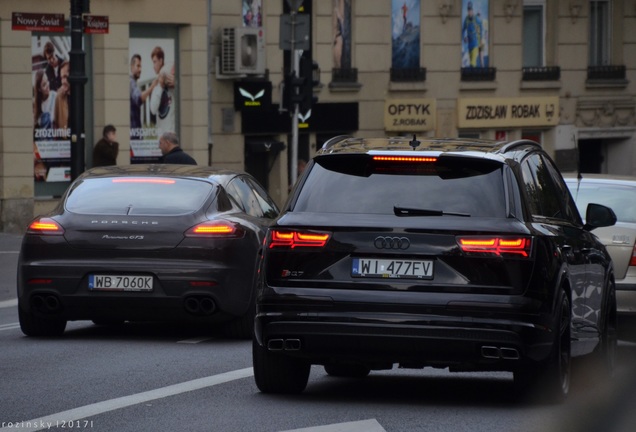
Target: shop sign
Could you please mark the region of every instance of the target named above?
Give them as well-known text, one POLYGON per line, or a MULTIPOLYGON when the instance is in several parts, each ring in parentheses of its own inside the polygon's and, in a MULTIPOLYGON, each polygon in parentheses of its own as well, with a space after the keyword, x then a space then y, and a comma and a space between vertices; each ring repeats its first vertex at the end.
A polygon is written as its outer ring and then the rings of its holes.
POLYGON ((500 128, 543 126, 557 126, 559 121, 559 97, 528 97, 526 98, 494 98, 462 99, 458 100, 458 128, 500 128))
POLYGON ((234 81, 234 107, 236 111, 251 110, 257 109, 258 110, 267 109, 271 106, 272 96, 272 85, 271 81, 234 81))
POLYGON ((436 121, 436 99, 390 99, 385 102, 384 122, 385 130, 395 132, 420 132, 434 130, 436 121))
POLYGON ((12 30, 14 30, 48 32, 65 32, 65 25, 64 14, 29 13, 12 12, 12 30))
POLYGON ((109 17, 107 16, 83 15, 83 32, 86 34, 109 34, 109 17))

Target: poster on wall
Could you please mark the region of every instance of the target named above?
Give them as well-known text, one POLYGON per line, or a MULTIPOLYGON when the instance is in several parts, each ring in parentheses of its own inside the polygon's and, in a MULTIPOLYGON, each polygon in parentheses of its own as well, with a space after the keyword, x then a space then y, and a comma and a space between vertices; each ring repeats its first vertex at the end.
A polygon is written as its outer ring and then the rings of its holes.
POLYGON ((161 156, 158 141, 160 135, 164 132, 177 132, 176 127, 177 112, 178 107, 176 94, 177 78, 175 58, 176 42, 173 38, 160 39, 152 38, 131 38, 129 42, 130 88, 130 129, 131 163, 150 163, 157 162, 161 156))
POLYGON ((392 69, 415 69, 420 67, 420 0, 392 0, 392 69))
POLYGON ((463 68, 484 68, 489 67, 488 42, 489 32, 489 0, 462 0, 462 28, 461 32, 462 44, 462 59, 461 63, 463 68))
POLYGON ((262 0, 242 0, 242 7, 243 25, 247 27, 262 27, 262 0))
POLYGON ((70 139, 69 108, 70 86, 68 80, 70 70, 69 61, 69 55, 71 42, 69 36, 34 36, 31 43, 32 59, 33 128, 34 178, 35 182, 67 182, 71 180, 70 169, 71 162, 70 139))
POLYGON ((333 25, 333 68, 338 69, 351 69, 352 65, 351 56, 351 0, 333 0, 333 15, 332 19, 333 25))

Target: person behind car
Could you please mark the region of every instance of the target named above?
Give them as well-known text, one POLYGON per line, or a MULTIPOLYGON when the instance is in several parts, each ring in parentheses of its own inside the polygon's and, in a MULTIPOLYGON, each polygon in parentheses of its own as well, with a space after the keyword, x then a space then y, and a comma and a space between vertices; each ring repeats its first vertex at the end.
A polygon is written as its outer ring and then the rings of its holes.
POLYGON ((173 132, 163 132, 159 139, 159 146, 163 156, 160 159, 160 163, 169 164, 176 164, 197 165, 196 161, 181 148, 178 136, 173 132))
POLYGON ((103 132, 103 136, 96 144, 93 151, 93 167, 117 165, 117 157, 119 148, 119 144, 116 140, 116 128, 111 124, 104 126, 103 132))

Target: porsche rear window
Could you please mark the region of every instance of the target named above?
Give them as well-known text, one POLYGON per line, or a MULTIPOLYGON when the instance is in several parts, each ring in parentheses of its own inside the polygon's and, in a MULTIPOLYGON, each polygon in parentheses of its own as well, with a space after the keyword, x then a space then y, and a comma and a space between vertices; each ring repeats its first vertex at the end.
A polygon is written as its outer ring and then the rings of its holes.
POLYGON ((475 158, 449 158, 445 160, 433 158, 411 160, 402 158, 378 161, 364 156, 342 157, 332 155, 316 159, 303 185, 293 210, 312 212, 364 214, 394 214, 394 207, 432 210, 445 213, 458 213, 478 217, 506 217, 506 211, 502 167, 501 163, 475 158))
POLYGON ((187 179, 135 177, 115 177, 113 178, 103 178, 87 179, 76 184, 66 197, 65 208, 69 211, 80 214, 125 215, 175 215, 191 213, 201 208, 215 188, 211 183, 187 179))

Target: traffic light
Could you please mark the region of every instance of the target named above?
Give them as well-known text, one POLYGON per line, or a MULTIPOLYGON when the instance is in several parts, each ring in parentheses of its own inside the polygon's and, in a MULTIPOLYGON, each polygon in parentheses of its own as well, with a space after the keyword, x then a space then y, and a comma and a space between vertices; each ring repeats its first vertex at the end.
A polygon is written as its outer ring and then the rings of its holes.
POLYGON ((284 81, 284 105, 288 110, 292 111, 296 104, 301 104, 304 99, 305 79, 302 77, 297 77, 293 74, 286 74, 284 81))
POLYGON ((310 57, 300 57, 299 77, 296 77, 292 74, 286 75, 284 81, 284 105, 289 111, 293 110, 295 104, 299 104, 299 111, 304 113, 311 109, 312 105, 318 102, 318 98, 314 95, 313 88, 319 84, 319 78, 320 70, 317 63, 313 61, 310 57))

